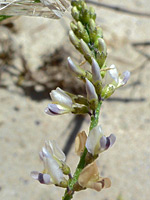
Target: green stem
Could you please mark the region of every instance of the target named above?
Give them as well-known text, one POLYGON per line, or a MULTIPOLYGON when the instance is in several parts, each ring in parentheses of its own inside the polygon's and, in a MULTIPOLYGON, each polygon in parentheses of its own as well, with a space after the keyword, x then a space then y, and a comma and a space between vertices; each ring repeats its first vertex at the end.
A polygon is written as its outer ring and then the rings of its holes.
MULTIPOLYGON (((86 165, 85 160, 85 156, 86 158, 87 152, 88 152, 86 148, 85 148, 83 153, 81 157, 73 177, 69 182, 67 190, 66 190, 64 195, 62 199, 65 200, 71 200, 73 197, 74 189, 73 191, 74 186, 78 180, 78 178, 82 170, 85 166, 86 165)), ((102 103, 102 101, 99 101, 98 105, 95 111, 95 114, 91 116, 91 121, 89 131, 90 131, 95 127, 96 127, 98 123, 100 110, 102 103)))

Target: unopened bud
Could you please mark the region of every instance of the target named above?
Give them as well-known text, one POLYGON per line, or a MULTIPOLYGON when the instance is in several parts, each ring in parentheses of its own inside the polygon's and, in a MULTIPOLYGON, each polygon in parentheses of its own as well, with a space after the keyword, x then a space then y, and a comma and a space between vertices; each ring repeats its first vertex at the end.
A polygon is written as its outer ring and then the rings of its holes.
POLYGON ((101 69, 105 63, 105 62, 107 55, 107 54, 102 53, 104 52, 100 53, 99 50, 96 54, 96 59, 101 69))
POLYGON ((77 26, 73 21, 72 23, 71 21, 70 26, 73 32, 76 32, 78 30, 77 26))
POLYGON ((82 12, 82 22, 84 23, 88 23, 90 19, 90 14, 86 4, 84 2, 82 12))
POLYGON ((94 20, 92 19, 90 19, 89 24, 90 30, 93 31, 96 29, 96 24, 94 20))
POLYGON ((74 64, 70 57, 68 57, 68 64, 69 68, 71 71, 72 72, 80 78, 84 77, 82 78, 84 78, 86 74, 86 73, 83 69, 78 66, 74 64))
POLYGON ((96 34, 94 42, 94 47, 98 48, 99 46, 99 38, 103 38, 103 33, 101 28, 99 27, 96 28, 96 32, 95 36, 96 34))
POLYGON ((92 58, 92 78, 97 94, 100 95, 101 94, 102 86, 102 79, 100 71, 100 68, 98 64, 94 58, 92 58))
POLYGON ((70 174, 70 168, 64 163, 62 166, 62 168, 63 174, 68 175, 70 174))
POLYGON ((103 38, 103 32, 101 27, 97 27, 97 35, 99 38, 103 38))
POLYGON ((94 21, 96 19, 96 15, 95 11, 93 7, 91 7, 89 8, 90 18, 92 18, 94 21))
POLYGON ((86 80, 86 86, 87 98, 89 102, 90 106, 91 109, 94 110, 95 110, 98 102, 98 97, 96 93, 94 85, 87 79, 86 80))
POLYGON ((87 43, 91 42, 90 41, 90 39, 87 31, 84 27, 82 23, 79 21, 77 24, 80 35, 83 40, 87 43))
POLYGON ((66 180, 62 181, 61 181, 59 185, 60 187, 67 188, 68 184, 68 181, 66 180))
POLYGON ((99 51, 104 53, 105 55, 107 52, 107 47, 105 42, 104 39, 100 38, 98 40, 98 47, 99 51))
POLYGON ((80 19, 80 14, 76 6, 72 7, 72 10, 71 10, 73 18, 77 21, 80 19))
POLYGON ((77 50, 78 49, 80 52, 80 41, 76 36, 72 30, 69 31, 69 36, 70 40, 77 50))
POLYGON ((93 57, 92 60, 92 73, 93 81, 94 83, 98 81, 101 81, 102 79, 100 72, 100 68, 97 62, 93 57))
POLYGON ((94 56, 93 55, 90 49, 87 44, 82 40, 84 39, 81 39, 80 42, 81 47, 82 51, 83 54, 86 60, 87 60, 90 64, 92 60, 90 59, 94 56))

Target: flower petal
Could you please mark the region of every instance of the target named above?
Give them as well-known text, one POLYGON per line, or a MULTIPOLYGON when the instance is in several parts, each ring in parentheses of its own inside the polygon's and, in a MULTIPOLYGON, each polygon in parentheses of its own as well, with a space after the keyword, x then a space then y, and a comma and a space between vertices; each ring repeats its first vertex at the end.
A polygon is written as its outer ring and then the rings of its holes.
POLYGON ((31 177, 34 178, 34 179, 39 181, 40 183, 45 184, 52 184, 50 175, 48 174, 43 174, 36 171, 32 171, 31 173, 31 177))
POLYGON ((48 174, 50 174, 54 184, 60 184, 60 182, 64 180, 63 172, 62 171, 59 167, 58 163, 52 158, 47 158, 45 159, 46 165, 46 167, 48 171, 48 174))
POLYGON ((114 64, 109 67, 112 68, 108 71, 110 76, 111 76, 111 78, 115 80, 116 83, 118 83, 119 79, 118 71, 117 70, 114 64))
POLYGON ((86 139, 87 141, 87 136, 85 132, 86 131, 81 131, 83 132, 78 133, 75 139, 75 152, 78 153, 76 154, 80 156, 83 152, 85 147, 86 139))
POLYGON ((88 184, 89 181, 94 180, 95 183, 99 178, 99 175, 98 168, 96 164, 96 162, 92 162, 92 163, 88 165, 84 168, 80 174, 78 179, 78 183, 84 188, 86 188, 88 184))
POLYGON ((119 87, 120 87, 126 84, 130 77, 130 72, 129 71, 125 71, 124 73, 123 71, 122 78, 119 78, 118 88, 119 87))
POLYGON ((72 100, 63 90, 58 87, 58 88, 55 89, 57 90, 52 90, 50 94, 51 97, 53 102, 59 104, 63 106, 70 107, 72 107, 72 100))
POLYGON ((108 137, 102 136, 100 140, 100 150, 102 151, 106 150, 112 146, 115 142, 116 140, 116 136, 113 134, 112 134, 108 137))
POLYGON ((67 113, 71 111, 69 108, 64 107, 60 105, 54 104, 48 104, 48 106, 45 110, 46 113, 50 115, 59 115, 67 113))
POLYGON ((96 93, 94 85, 86 78, 86 87, 87 97, 88 101, 95 99, 98 99, 98 97, 96 93))
POLYGON ((97 126, 91 130, 87 139, 86 143, 86 147, 89 153, 92 153, 90 154, 95 155, 99 153, 100 149, 100 142, 99 144, 100 139, 103 135, 102 131, 101 126, 97 126))
POLYGON ((49 145, 51 146, 53 152, 53 156, 57 158, 59 160, 65 162, 66 158, 66 157, 63 151, 59 148, 58 144, 54 141, 50 142, 52 141, 49 141, 49 145))
POLYGON ((102 79, 100 72, 100 68, 97 62, 93 57, 92 59, 92 76, 94 83, 97 81, 101 81, 102 79))

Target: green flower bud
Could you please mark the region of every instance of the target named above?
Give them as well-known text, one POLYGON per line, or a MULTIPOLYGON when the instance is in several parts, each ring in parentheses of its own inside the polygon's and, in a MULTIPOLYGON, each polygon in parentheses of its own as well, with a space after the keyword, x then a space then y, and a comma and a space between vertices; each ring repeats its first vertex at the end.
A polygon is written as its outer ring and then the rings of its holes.
POLYGON ((95 47, 98 47, 98 39, 103 37, 102 29, 100 27, 96 27, 96 24, 94 20, 92 19, 90 19, 89 24, 89 33, 91 41, 93 42, 95 47))
POLYGON ((71 3, 72 7, 76 6, 79 11, 81 10, 83 6, 82 6, 84 2, 82 1, 76 0, 72 0, 71 3))
POLYGON ((89 8, 90 18, 92 18, 94 21, 96 19, 96 15, 95 11, 93 7, 91 7, 89 8))
POLYGON ((98 42, 99 38, 103 38, 103 33, 101 28, 99 27, 97 27, 96 30, 95 36, 96 35, 94 39, 94 47, 98 48, 99 44, 99 40, 98 42))
POLYGON ((62 166, 62 168, 63 174, 68 175, 70 174, 70 170, 69 166, 68 166, 64 163, 62 166))
POLYGON ((103 32, 101 27, 97 27, 97 36, 101 38, 103 38, 103 32))
POLYGON ((90 19, 89 24, 89 28, 91 31, 95 31, 96 29, 96 24, 94 20, 92 19, 90 19))
POLYGON ((107 47, 105 42, 104 39, 100 38, 98 40, 98 49, 99 51, 104 53, 105 55, 107 52, 107 47))
POLYGON ((86 60, 90 63, 92 62, 91 58, 93 57, 93 53, 92 52, 88 46, 83 40, 82 38, 80 41, 80 46, 82 50, 82 52, 86 60))
POLYGON ((77 6, 78 6, 79 2, 78 0, 72 0, 71 3, 72 7, 77 6))
POLYGON ((70 25, 71 28, 74 33, 76 33, 78 29, 77 24, 76 26, 75 22, 71 22, 70 25))
POLYGON ((80 41, 71 29, 69 32, 69 37, 71 42, 75 47, 77 49, 81 52, 82 52, 80 46, 80 41))
POLYGON ((77 24, 80 35, 81 38, 87 43, 91 42, 90 41, 90 39, 87 31, 84 27, 82 23, 81 23, 79 20, 77 24))
POLYGON ((101 69, 105 63, 105 62, 107 55, 102 52, 101 54, 98 50, 98 52, 96 52, 96 59, 100 67, 101 69))
POLYGON ((80 17, 80 13, 75 5, 74 8, 73 6, 71 10, 72 16, 76 21, 79 21, 80 17))
POLYGON ((84 3, 82 7, 81 14, 82 23, 85 24, 89 22, 90 18, 90 14, 86 4, 84 3))
POLYGON ((59 185, 59 187, 67 188, 68 184, 68 181, 64 179, 64 181, 61 181, 59 185))

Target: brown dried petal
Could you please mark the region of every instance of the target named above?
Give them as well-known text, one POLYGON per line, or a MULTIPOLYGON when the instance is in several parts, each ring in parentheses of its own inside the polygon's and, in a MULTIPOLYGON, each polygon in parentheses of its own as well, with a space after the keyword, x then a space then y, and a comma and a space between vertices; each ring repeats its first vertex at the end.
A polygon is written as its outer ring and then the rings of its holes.
POLYGON ((86 131, 81 131, 83 132, 78 133, 75 140, 75 152, 78 153, 76 154, 80 156, 83 152, 85 147, 86 139, 87 141, 87 136, 85 132, 86 131))
POLYGON ((89 181, 86 187, 93 189, 97 191, 101 191, 101 189, 105 188, 109 188, 111 186, 111 182, 109 178, 100 178, 101 180, 97 182, 95 182, 89 181))
POLYGON ((85 167, 82 171, 79 177, 78 182, 83 188, 88 188, 95 189, 93 190, 99 191, 104 188, 107 188, 111 186, 111 182, 109 178, 105 178, 99 177, 98 166, 97 168, 96 162, 94 162, 90 164, 85 167))
POLYGON ((99 175, 98 168, 96 164, 96 162, 94 162, 90 164, 85 167, 82 171, 80 175, 78 180, 79 184, 83 187, 86 187, 88 183, 88 182, 92 180, 93 182, 97 182, 99 179, 99 175))

